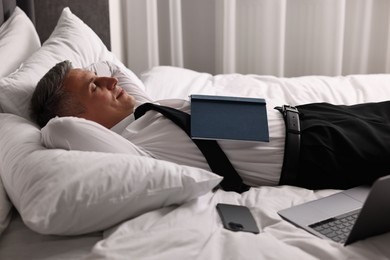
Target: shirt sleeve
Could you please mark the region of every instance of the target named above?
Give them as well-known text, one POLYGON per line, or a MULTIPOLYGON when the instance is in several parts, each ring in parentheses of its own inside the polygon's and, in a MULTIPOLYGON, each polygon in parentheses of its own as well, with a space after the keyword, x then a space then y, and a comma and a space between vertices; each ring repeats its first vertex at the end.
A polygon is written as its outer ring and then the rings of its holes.
POLYGON ((116 153, 122 153, 145 156, 149 156, 147 153, 126 139, 110 130, 92 121, 75 117, 57 117, 50 120, 46 126, 41 129, 43 145, 48 148, 85 151, 116 153))

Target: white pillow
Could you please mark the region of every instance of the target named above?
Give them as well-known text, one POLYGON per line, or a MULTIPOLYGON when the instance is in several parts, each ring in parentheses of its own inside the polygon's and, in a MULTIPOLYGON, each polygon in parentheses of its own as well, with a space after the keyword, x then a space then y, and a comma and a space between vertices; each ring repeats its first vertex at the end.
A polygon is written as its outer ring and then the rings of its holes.
POLYGON ((41 46, 39 37, 31 21, 23 11, 17 6, 9 19, 2 24, 0 28, 0 60, 2 65, 0 67, 0 78, 4 77, 15 71, 21 64, 24 61, 34 52, 40 48, 41 46))
POLYGON ((2 146, 0 153, 0 163, 3 167, 2 177, 5 187, 12 202, 21 215, 27 226, 36 231, 44 234, 73 235, 103 230, 126 219, 132 218, 151 210, 170 205, 179 204, 198 197, 208 192, 221 181, 221 177, 201 169, 183 166, 168 162, 140 156, 99 152, 68 151, 60 149, 46 149, 42 146, 40 130, 31 122, 18 116, 10 114, 0 114, 0 142, 2 146))
POLYGON ((75 67, 85 67, 95 62, 102 60, 107 60, 113 62, 119 66, 125 67, 106 47, 98 36, 94 32, 91 28, 71 12, 69 8, 65 8, 62 12, 56 27, 49 38, 38 51, 33 54, 28 60, 24 62, 20 69, 7 77, 0 80, 0 105, 5 113, 10 113, 29 118, 29 107, 32 94, 39 79, 52 67, 57 63, 66 60, 70 60, 75 67))
POLYGON ((135 145, 120 135, 93 121, 75 117, 55 117, 48 122, 46 126, 41 129, 43 145, 48 148, 59 149, 84 151, 88 151, 112 153, 124 153, 132 155, 147 156, 146 152, 135 145))

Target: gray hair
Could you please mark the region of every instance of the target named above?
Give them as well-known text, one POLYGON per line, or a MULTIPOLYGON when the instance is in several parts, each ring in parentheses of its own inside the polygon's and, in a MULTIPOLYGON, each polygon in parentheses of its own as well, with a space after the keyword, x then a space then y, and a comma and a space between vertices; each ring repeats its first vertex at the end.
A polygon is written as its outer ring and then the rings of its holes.
POLYGON ((73 69, 71 62, 66 60, 57 64, 52 68, 41 78, 36 87, 32 97, 30 106, 31 112, 31 118, 36 121, 40 127, 44 127, 49 120, 57 116, 75 116, 85 111, 85 109, 80 102, 77 101, 70 93, 65 91, 63 85, 65 78, 71 69, 73 69))

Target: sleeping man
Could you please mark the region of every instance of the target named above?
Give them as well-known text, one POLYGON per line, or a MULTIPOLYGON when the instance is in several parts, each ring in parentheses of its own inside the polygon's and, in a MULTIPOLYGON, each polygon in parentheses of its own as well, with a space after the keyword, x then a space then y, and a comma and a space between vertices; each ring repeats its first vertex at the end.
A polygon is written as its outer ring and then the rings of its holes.
MULTIPOLYGON (((142 89, 142 82, 131 72, 109 62, 98 62, 85 69, 73 68, 69 61, 64 61, 53 67, 38 83, 31 102, 31 115, 42 128, 43 144, 49 148, 117 153, 126 153, 139 156, 145 156, 210 170, 210 167, 205 157, 189 136, 179 127, 163 115, 155 111, 149 111, 136 120, 133 113, 144 103, 154 103, 177 109, 190 114, 190 105, 188 101, 176 99, 154 101, 142 89)), ((300 127, 300 131, 286 130, 284 116, 286 110, 280 111, 267 107, 270 142, 226 141, 218 141, 218 143, 245 184, 250 186, 271 185, 293 185, 310 189, 320 189, 327 188, 344 189, 363 184, 370 184, 379 177, 388 174, 390 153, 390 113, 390 102, 382 102, 345 106, 317 103, 302 105, 295 108, 286 107, 287 112, 291 110, 300 127)))

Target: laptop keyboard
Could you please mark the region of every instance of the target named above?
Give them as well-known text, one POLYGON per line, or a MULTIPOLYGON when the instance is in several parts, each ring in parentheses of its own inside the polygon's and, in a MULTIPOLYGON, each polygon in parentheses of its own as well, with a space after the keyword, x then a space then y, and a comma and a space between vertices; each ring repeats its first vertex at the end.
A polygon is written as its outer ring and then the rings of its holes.
POLYGON ((325 236, 336 242, 343 243, 345 242, 357 218, 359 211, 353 211, 353 212, 345 214, 341 216, 332 218, 319 222, 309 225, 309 227, 315 230, 325 236))

